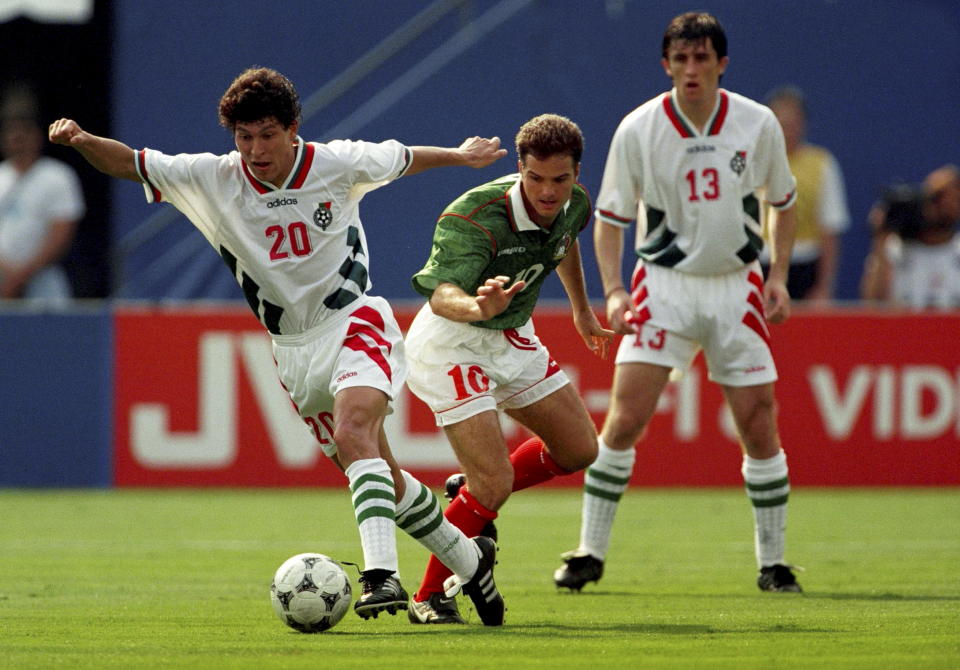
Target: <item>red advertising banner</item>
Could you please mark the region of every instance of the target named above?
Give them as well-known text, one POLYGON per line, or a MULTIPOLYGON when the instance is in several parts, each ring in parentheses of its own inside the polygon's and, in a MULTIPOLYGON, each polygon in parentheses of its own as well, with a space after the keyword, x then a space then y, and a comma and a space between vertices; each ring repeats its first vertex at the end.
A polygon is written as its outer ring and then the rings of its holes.
MULTIPOLYGON (((247 310, 233 307, 119 307, 115 316, 115 479, 118 486, 291 486, 344 485, 343 476, 322 453, 312 434, 299 419, 277 378, 267 334, 247 310)), ((781 434, 795 486, 959 485, 960 476, 960 314, 909 314, 861 311, 797 312, 787 323, 772 327, 773 345, 780 375, 777 388, 781 434)), ((632 484, 648 486, 741 486, 739 448, 719 388, 708 380, 701 358, 690 371, 667 388, 655 417, 640 444, 632 484)), ((433 486, 457 469, 452 453, 425 406, 407 391, 386 423, 392 446, 401 464, 433 486)), ((605 414, 614 364, 594 358, 584 347, 563 308, 543 308, 535 316, 538 333, 576 385, 599 428, 605 414)), ((512 446, 519 443, 526 433, 506 418, 503 426, 512 446)), ((402 327, 411 322, 415 308, 397 309, 402 327)), ((580 485, 580 475, 560 479, 557 484, 580 485)))

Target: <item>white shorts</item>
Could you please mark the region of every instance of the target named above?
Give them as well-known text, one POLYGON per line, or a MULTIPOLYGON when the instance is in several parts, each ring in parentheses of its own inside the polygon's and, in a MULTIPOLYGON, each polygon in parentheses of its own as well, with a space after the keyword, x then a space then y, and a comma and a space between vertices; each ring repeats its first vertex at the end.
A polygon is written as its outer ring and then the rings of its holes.
POLYGON ((615 363, 644 362, 685 371, 701 348, 704 352, 710 379, 722 385, 737 386, 754 386, 776 381, 777 374, 769 343, 769 333, 763 312, 762 276, 759 264, 755 262, 737 271, 722 275, 694 275, 638 261, 631 284, 636 316, 642 325, 637 336, 623 336, 615 363))
POLYGON ((325 454, 331 456, 337 452, 333 437, 333 408, 335 395, 345 388, 361 386, 382 390, 391 401, 401 392, 406 376, 406 365, 402 333, 386 300, 376 296, 363 296, 345 309, 333 319, 303 333, 273 336, 273 351, 280 379, 301 416, 315 434, 325 454))
POLYGON ((409 368, 408 386, 414 394, 426 403, 434 413, 438 426, 454 424, 484 411, 525 407, 543 398, 570 382, 536 335, 532 320, 517 329, 499 330, 482 328, 436 316, 426 303, 415 318, 407 334, 406 345, 409 368))

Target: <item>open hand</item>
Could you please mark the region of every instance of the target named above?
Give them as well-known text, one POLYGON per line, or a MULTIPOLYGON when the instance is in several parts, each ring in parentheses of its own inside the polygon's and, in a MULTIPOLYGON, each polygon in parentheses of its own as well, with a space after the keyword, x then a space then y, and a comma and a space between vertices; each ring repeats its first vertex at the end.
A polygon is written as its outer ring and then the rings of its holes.
POLYGON ((486 167, 507 154, 507 150, 500 147, 500 141, 499 137, 486 138, 475 136, 466 139, 459 147, 465 158, 465 164, 471 167, 479 168, 486 167))

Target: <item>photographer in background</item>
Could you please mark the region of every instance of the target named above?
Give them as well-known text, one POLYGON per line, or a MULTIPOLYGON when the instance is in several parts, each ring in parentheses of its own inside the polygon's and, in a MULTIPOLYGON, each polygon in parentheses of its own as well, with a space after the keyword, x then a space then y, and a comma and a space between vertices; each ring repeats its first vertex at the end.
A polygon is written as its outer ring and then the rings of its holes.
POLYGON ((861 284, 861 294, 864 299, 905 306, 915 309, 941 309, 960 308, 960 169, 951 164, 940 167, 929 174, 918 189, 903 185, 889 189, 869 213, 869 222, 873 230, 873 244, 866 261, 861 284))

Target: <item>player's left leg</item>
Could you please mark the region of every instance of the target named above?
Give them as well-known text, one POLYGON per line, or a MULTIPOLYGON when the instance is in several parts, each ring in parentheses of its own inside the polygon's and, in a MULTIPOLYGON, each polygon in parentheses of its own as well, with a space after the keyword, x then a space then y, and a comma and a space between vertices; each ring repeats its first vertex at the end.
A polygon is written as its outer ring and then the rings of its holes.
POLYGON ((787 507, 790 488, 786 455, 781 446, 776 423, 776 405, 773 383, 753 386, 723 386, 724 392, 739 432, 744 450, 742 470, 747 495, 752 505, 754 515, 756 559, 760 573, 757 583, 761 590, 781 592, 799 592, 801 588, 784 560, 787 507))
POLYGON ((398 527, 420 543, 463 583, 468 582, 477 572, 481 560, 481 554, 475 541, 467 537, 461 529, 453 525, 444 515, 438 499, 430 489, 406 471, 399 471, 404 481, 404 491, 397 504, 396 522, 398 527))
MULTIPOLYGON (((597 457, 598 443, 594 425, 580 399, 570 383, 527 407, 509 411, 509 415, 539 435, 541 438, 531 438, 512 454, 515 471, 514 491, 541 483, 559 475, 567 475, 592 465, 597 457)), ((588 581, 598 581, 603 574, 603 561, 590 553, 577 550, 563 555, 564 563, 553 575, 556 584, 578 590, 588 581)), ((588 469, 585 502, 592 490, 589 486, 590 472, 588 469)), ((621 453, 629 455, 632 466, 633 449, 621 453)))
POLYGON ((593 463, 597 454, 597 440, 596 429, 581 400, 571 384, 567 384, 527 406, 505 410, 508 415, 522 424, 537 436, 526 441, 510 456, 514 471, 512 490, 518 491, 551 479, 556 476, 568 475, 581 470, 593 463))

